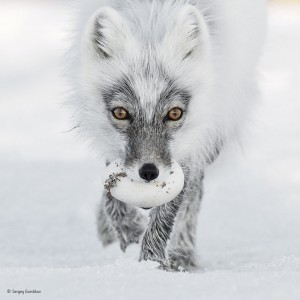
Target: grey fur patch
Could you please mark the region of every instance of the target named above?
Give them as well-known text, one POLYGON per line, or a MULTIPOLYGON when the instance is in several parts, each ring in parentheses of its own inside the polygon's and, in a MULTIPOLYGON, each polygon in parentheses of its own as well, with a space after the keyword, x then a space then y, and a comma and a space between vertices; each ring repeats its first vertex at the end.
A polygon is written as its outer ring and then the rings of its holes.
POLYGON ((113 108, 111 104, 112 104, 112 100, 117 98, 118 97, 124 102, 124 106, 133 106, 138 104, 139 102, 139 98, 133 86, 132 85, 132 79, 128 75, 124 75, 123 77, 115 81, 115 82, 112 86, 104 88, 101 91, 102 97, 106 105, 106 107, 109 111, 113 108))

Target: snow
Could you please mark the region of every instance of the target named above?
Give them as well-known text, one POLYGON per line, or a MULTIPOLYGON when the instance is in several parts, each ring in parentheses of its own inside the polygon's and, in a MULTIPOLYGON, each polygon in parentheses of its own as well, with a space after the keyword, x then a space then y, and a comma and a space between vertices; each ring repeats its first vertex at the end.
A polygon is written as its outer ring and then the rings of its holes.
POLYGON ((156 269, 156 264, 151 262, 138 263, 139 245, 130 246, 124 255, 116 244, 103 250, 96 236, 95 214, 101 193, 101 174, 103 166, 72 133, 65 133, 70 127, 67 110, 60 105, 64 97, 56 66, 58 50, 62 48, 64 38, 58 25, 64 19, 65 11, 61 6, 54 6, 52 17, 45 18, 27 8, 25 11, 11 9, 4 12, 0 8, 0 14, 6 14, 6 20, 11 20, 17 10, 19 25, 25 33, 31 32, 28 20, 36 23, 35 15, 43 19, 47 25, 52 24, 51 42, 43 40, 42 34, 34 46, 30 41, 36 41, 36 35, 28 36, 28 43, 22 34, 22 51, 15 49, 10 54, 6 45, 11 42, 11 47, 18 47, 19 35, 12 22, 11 29, 0 27, 0 98, 0 299, 12 299, 18 296, 7 293, 7 289, 19 291, 30 289, 40 290, 41 294, 26 294, 21 297, 43 299, 179 299, 238 299, 300 299, 300 104, 299 100, 300 6, 295 5, 271 6, 269 36, 262 64, 262 81, 263 100, 254 128, 243 142, 242 149, 235 145, 226 151, 209 170, 205 182, 205 195, 199 219, 199 251, 202 269, 195 273, 168 273, 156 269), (14 43, 11 34, 16 34, 14 43))

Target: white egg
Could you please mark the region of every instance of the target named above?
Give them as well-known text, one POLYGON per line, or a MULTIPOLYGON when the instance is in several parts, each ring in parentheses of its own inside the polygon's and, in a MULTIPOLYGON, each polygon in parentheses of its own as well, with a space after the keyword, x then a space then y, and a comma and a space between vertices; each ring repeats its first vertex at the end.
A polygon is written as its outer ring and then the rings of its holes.
POLYGON ((104 189, 115 198, 130 205, 146 208, 150 208, 162 205, 171 201, 182 191, 184 184, 184 174, 181 167, 177 162, 173 161, 171 167, 169 176, 164 181, 158 182, 154 180, 149 182, 137 182, 127 176, 125 167, 121 160, 122 159, 117 159, 108 165, 104 172, 104 189))

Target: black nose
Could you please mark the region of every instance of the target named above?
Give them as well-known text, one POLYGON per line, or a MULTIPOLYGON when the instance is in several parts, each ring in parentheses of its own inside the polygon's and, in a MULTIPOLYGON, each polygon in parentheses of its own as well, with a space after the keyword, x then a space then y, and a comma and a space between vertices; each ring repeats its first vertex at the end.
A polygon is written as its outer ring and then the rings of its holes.
POLYGON ((159 174, 159 170, 157 168, 154 164, 151 164, 147 163, 149 164, 144 164, 139 170, 139 174, 141 178, 149 182, 149 181, 153 180, 157 178, 159 174))

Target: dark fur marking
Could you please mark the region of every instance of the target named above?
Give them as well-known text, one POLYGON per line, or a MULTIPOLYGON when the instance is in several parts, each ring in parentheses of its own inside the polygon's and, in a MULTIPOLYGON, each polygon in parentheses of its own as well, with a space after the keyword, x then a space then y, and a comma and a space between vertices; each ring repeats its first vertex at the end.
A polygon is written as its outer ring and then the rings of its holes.
MULTIPOLYGON (((107 44, 105 37, 102 32, 102 31, 104 27, 101 23, 101 19, 97 19, 94 24, 94 28, 95 28, 93 36, 94 44, 96 46, 96 50, 100 55, 101 56, 106 59, 110 59, 111 57, 104 49, 107 44)), ((102 16, 102 20, 103 19, 106 17, 102 16)))
POLYGON ((114 107, 111 107, 111 103, 114 98, 118 96, 122 96, 122 101, 131 105, 139 102, 139 98, 136 93, 131 84, 132 80, 128 76, 124 76, 120 79, 119 79, 110 87, 103 88, 101 91, 102 96, 108 110, 110 110, 114 107))
POLYGON ((161 104, 165 105, 173 98, 175 98, 179 100, 186 107, 187 107, 189 103, 191 98, 191 94, 187 89, 179 87, 175 80, 171 79, 168 79, 166 86, 166 88, 161 92, 160 97, 158 103, 161 104))
POLYGON ((208 165, 213 163, 219 155, 221 150, 223 147, 223 142, 219 140, 220 141, 216 141, 214 151, 209 153, 208 157, 207 155, 206 161, 208 165))

